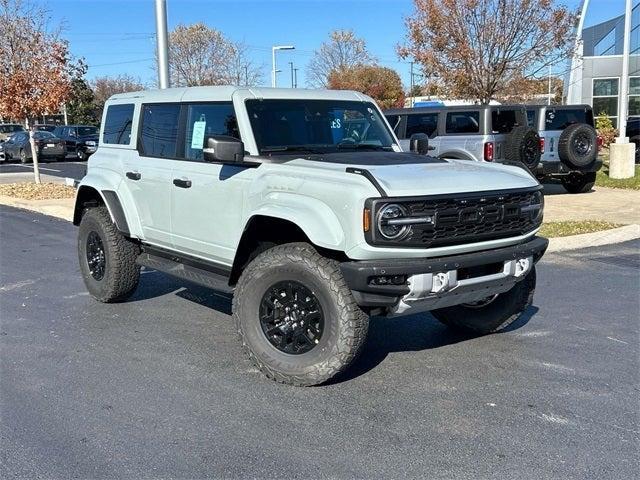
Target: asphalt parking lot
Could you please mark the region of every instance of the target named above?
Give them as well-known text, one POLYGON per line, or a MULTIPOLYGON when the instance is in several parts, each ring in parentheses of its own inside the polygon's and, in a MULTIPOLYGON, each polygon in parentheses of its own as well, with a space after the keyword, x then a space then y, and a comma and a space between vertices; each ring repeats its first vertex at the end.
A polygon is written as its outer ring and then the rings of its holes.
MULTIPOLYGON (((55 177, 61 181, 68 177, 73 179, 80 180, 86 173, 87 162, 72 161, 58 162, 48 162, 46 161, 39 164, 39 168, 41 175, 45 175, 51 177, 55 177)), ((5 183, 23 181, 33 181, 33 164, 24 164, 13 162, 4 162, 0 164, 0 181, 5 183)))
POLYGON ((86 293, 77 268, 74 227, 66 221, 0 206, 0 404, 1 478, 201 478, 205 477, 368 478, 576 478, 613 479, 634 478, 639 470, 640 423, 639 384, 640 241, 546 256, 539 265, 535 304, 509 332, 476 338, 453 333, 426 314, 395 320, 373 319, 365 352, 348 374, 329 385, 305 389, 283 386, 267 380, 251 368, 240 352, 229 313, 230 301, 198 286, 185 285, 157 272, 145 271, 135 296, 125 304, 105 305, 94 302, 86 293))

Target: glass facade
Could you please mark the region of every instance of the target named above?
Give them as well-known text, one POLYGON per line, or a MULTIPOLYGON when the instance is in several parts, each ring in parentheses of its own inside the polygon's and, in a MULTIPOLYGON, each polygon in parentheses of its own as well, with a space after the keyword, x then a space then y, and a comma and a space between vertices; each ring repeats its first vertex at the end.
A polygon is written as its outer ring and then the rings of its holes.
POLYGON ((593 100, 592 104, 595 117, 609 117, 614 127, 617 127, 618 117, 618 106, 619 78, 597 78, 593 80, 593 100))
POLYGON ((629 116, 640 116, 640 77, 631 77, 629 83, 629 99, 628 112, 629 116))
POLYGON ((594 46, 594 56, 614 55, 616 50, 616 29, 614 28, 605 36, 594 46))

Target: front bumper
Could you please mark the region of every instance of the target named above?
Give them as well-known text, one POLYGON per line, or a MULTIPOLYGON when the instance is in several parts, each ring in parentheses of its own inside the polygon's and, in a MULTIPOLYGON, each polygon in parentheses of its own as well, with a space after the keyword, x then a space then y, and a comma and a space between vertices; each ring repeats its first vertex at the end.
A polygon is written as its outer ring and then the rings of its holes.
POLYGON ((491 295, 508 291, 529 272, 544 253, 548 245, 548 240, 540 236, 519 245, 452 256, 422 259, 393 259, 369 261, 351 261, 340 264, 342 273, 358 304, 366 308, 383 308, 390 316, 432 310, 438 308, 477 301, 491 295), (376 282, 383 278, 388 279, 388 283, 382 284, 376 282))
POLYGON ((540 178, 552 176, 560 176, 567 175, 573 172, 587 173, 590 172, 596 172, 600 170, 603 164, 601 160, 597 159, 591 166, 583 169, 579 169, 571 167, 560 161, 541 161, 536 168, 536 172, 535 173, 536 177, 540 178))

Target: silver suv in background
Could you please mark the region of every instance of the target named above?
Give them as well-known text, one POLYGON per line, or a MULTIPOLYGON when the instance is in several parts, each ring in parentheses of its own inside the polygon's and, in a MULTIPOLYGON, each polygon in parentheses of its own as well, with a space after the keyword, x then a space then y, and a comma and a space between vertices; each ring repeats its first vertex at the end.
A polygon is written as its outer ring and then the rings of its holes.
POLYGON ((597 158, 599 145, 597 133, 594 127, 594 120, 592 108, 588 105, 545 105, 526 108, 529 125, 537 131, 540 138, 541 160, 535 171, 536 175, 539 179, 552 178, 559 179, 567 191, 571 193, 582 193, 590 191, 595 183, 596 173, 602 166, 602 162, 597 158))
POLYGON ((439 158, 467 160, 523 164, 531 170, 535 170, 540 159, 539 139, 535 131, 528 126, 527 112, 523 105, 473 105, 472 106, 432 107, 393 109, 385 111, 385 115, 399 139, 403 150, 408 151, 411 138, 421 134, 429 136, 429 154, 439 158))

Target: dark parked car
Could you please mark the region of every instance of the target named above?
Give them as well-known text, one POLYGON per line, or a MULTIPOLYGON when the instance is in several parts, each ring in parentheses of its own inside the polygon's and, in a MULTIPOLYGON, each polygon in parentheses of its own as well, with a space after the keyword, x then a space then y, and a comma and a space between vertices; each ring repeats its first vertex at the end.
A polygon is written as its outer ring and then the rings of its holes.
POLYGON ((16 132, 23 131, 25 130, 23 126, 19 124, 0 124, 0 143, 5 141, 16 132))
MULTIPOLYGON (((22 163, 26 163, 32 160, 32 155, 31 146, 29 140, 29 133, 25 131, 14 134, 6 141, 1 144, 4 160, 19 159, 22 163)), ((34 140, 38 149, 38 159, 53 158, 60 160, 64 160, 66 152, 64 141, 58 138, 51 133, 46 131, 38 131, 34 133, 34 140)))
POLYGON ((640 165, 640 117, 632 117, 628 119, 626 135, 631 140, 629 141, 635 144, 635 163, 640 165))
POLYGON ((85 161, 92 154, 96 151, 98 143, 98 128, 94 126, 80 125, 66 125, 57 127, 52 133, 65 141, 67 154, 74 154, 80 160, 85 161))

